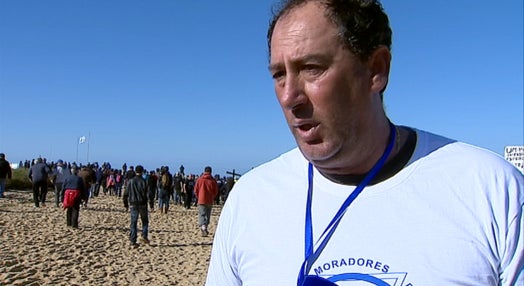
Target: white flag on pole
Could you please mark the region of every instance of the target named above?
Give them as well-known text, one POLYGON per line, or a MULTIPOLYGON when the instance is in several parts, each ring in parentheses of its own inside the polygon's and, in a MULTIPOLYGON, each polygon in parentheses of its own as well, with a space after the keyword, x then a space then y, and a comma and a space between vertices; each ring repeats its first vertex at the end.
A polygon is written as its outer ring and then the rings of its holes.
POLYGON ((79 144, 82 144, 86 142, 86 137, 85 136, 81 136, 79 139, 79 144))

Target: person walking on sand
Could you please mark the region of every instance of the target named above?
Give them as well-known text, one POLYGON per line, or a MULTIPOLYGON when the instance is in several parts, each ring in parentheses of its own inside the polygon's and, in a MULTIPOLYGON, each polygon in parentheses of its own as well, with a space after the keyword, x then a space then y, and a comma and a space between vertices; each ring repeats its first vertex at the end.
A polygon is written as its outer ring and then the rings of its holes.
POLYGON ((6 181, 11 179, 12 177, 12 170, 10 166, 10 163, 5 159, 5 155, 4 153, 0 153, 0 198, 4 198, 5 197, 4 193, 5 191, 6 181))
POLYGON ((148 233, 148 227, 149 223, 148 216, 148 203, 147 184, 142 175, 145 169, 140 165, 135 166, 135 176, 127 181, 123 197, 125 201, 127 201, 129 206, 131 219, 130 226, 130 245, 132 248, 136 248, 140 245, 137 244, 137 225, 138 217, 139 215, 142 223, 142 233, 140 241, 145 244, 149 244, 148 233))
POLYGON ((83 166, 78 173, 78 176, 82 178, 84 183, 85 189, 85 193, 82 198, 83 202, 83 207, 87 208, 88 201, 90 196, 89 192, 91 189, 91 185, 95 183, 96 181, 96 176, 95 172, 91 166, 83 166))
POLYGON ((170 198, 172 189, 172 176, 169 171, 169 167, 164 165, 161 169, 160 184, 160 189, 158 199, 159 197, 159 206, 161 213, 167 214, 167 213, 169 209, 170 198))
POLYGON ((44 163, 42 158, 38 158, 35 164, 30 168, 28 173, 28 177, 32 184, 33 195, 34 205, 36 207, 40 207, 40 205, 45 206, 46 197, 47 193, 47 186, 48 176, 50 172, 50 168, 44 163))
POLYGON ((201 228, 202 236, 206 236, 209 234, 208 227, 210 220, 212 208, 215 198, 218 193, 218 185, 216 181, 212 175, 212 167, 206 166, 204 170, 204 174, 197 179, 195 186, 195 194, 197 198, 198 206, 198 219, 199 227, 201 228))
POLYGON ((193 174, 189 174, 185 179, 183 184, 184 200, 184 205, 185 209, 190 209, 193 199, 194 189, 194 185, 195 183, 193 174))
POLYGON ((59 207, 60 202, 64 201, 63 200, 62 194, 63 184, 66 178, 71 175, 71 173, 69 169, 64 164, 63 160, 58 160, 56 169, 53 174, 53 182, 55 189, 55 207, 59 207))
POLYGON ((173 179, 173 183, 174 201, 176 205, 181 204, 179 205, 183 205, 183 195, 182 191, 183 181, 183 176, 181 173, 177 173, 174 177, 173 179))
POLYGON ((150 209, 152 213, 154 210, 154 206, 157 190, 157 182, 158 178, 156 174, 155 175, 155 171, 151 170, 149 175, 147 178, 148 197, 150 209))
POLYGON ((78 168, 74 164, 71 168, 71 174, 65 178, 62 188, 61 196, 63 199, 63 206, 66 210, 66 225, 73 228, 78 228, 79 224, 79 215, 80 207, 82 200, 87 194, 87 190, 85 186, 84 180, 78 174, 78 168))

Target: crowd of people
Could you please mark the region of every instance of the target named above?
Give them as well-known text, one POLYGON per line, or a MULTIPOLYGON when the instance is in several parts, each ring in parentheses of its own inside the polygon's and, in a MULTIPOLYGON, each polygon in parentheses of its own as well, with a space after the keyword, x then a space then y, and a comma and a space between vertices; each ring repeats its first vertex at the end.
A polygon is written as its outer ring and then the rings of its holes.
MULTIPOLYGON (((88 186, 83 204, 86 208, 88 200, 101 194, 122 197, 125 181, 135 176, 135 167, 124 163, 121 168, 115 168, 108 162, 87 164, 68 162, 62 160, 50 161, 45 158, 36 158, 38 159, 21 161, 19 166, 29 170, 29 176, 35 175, 35 179, 29 178, 31 182, 39 187, 38 198, 39 203, 35 202, 37 208, 41 202, 45 206, 48 187, 60 191, 65 178, 73 167, 85 172, 80 173, 88 186)), ((197 179, 204 174, 184 173, 185 168, 181 165, 178 172, 172 175, 169 166, 161 166, 153 170, 144 170, 142 177, 146 180, 148 188, 148 199, 151 210, 155 210, 155 202, 158 202, 158 209, 162 212, 167 212, 171 204, 181 205, 188 209, 192 206, 197 206, 197 198, 194 192, 194 186, 197 179)), ((217 173, 213 177, 217 182, 220 191, 214 199, 214 204, 223 204, 233 186, 235 181, 233 177, 221 176, 217 173)), ((55 205, 59 207, 60 194, 55 199, 55 205)))
MULTIPOLYGON (((206 166, 201 174, 185 174, 183 166, 173 175, 168 166, 162 166, 153 170, 145 170, 142 165, 128 166, 125 162, 121 168, 115 168, 108 162, 83 165, 59 160, 55 162, 49 161, 45 158, 38 158, 34 160, 27 160, 18 166, 28 169, 28 177, 32 185, 34 208, 46 207, 48 189, 54 189, 54 206, 67 209, 66 224, 73 228, 78 228, 80 208, 88 208, 89 201, 101 196, 113 196, 121 198, 122 207, 130 212, 130 243, 133 248, 138 247, 137 238, 137 222, 139 216, 142 223, 142 235, 138 240, 143 243, 149 243, 148 234, 148 213, 158 210, 163 214, 168 214, 170 206, 178 205, 187 209, 197 207, 199 215, 199 226, 203 236, 209 235, 208 226, 213 204, 223 204, 234 184, 234 179, 211 174, 211 167, 206 166)), ((7 162, 3 153, 2 159, 7 162)))

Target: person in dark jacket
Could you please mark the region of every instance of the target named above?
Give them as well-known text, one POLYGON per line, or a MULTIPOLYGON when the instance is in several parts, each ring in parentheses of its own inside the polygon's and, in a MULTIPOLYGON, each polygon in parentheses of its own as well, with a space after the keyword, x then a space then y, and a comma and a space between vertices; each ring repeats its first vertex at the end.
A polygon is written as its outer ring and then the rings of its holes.
POLYGON ((100 189, 102 185, 103 173, 102 168, 100 167, 96 167, 95 175, 96 179, 95 186, 94 184, 93 195, 98 197, 100 189))
POLYGON ((82 197, 86 196, 87 191, 85 187, 84 181, 82 177, 78 176, 78 168, 73 165, 71 169, 71 174, 65 178, 62 188, 61 198, 65 198, 63 204, 67 211, 66 218, 66 225, 78 229, 79 213, 82 197), (71 206, 67 206, 66 201, 70 195, 74 198, 71 206))
POLYGON ((169 167, 167 166, 163 166, 160 171, 160 175, 159 179, 160 189, 158 196, 160 212, 166 215, 169 209, 170 198, 172 194, 172 184, 173 178, 170 172, 169 171, 169 167))
POLYGON ((193 200, 194 188, 194 176, 195 175, 191 174, 186 177, 183 185, 183 191, 185 196, 184 199, 184 205, 185 209, 190 209, 193 200))
POLYGON ((154 171, 152 170, 149 175, 147 179, 148 194, 150 211, 151 210, 152 212, 154 210, 154 206, 157 190, 157 184, 158 178, 154 171))
POLYGON ((83 166, 78 173, 78 176, 82 178, 83 179, 85 192, 82 197, 83 205, 86 209, 90 195, 90 192, 92 184, 96 183, 96 174, 92 167, 93 166, 83 166))
POLYGON ((28 176, 30 181, 32 182, 33 196, 35 207, 39 207, 40 205, 45 206, 46 197, 47 193, 47 184, 49 176, 50 170, 46 163, 44 163, 42 158, 38 158, 36 164, 33 165, 29 170, 28 176))
POLYGON ((10 163, 5 159, 5 155, 4 153, 0 153, 0 198, 5 198, 4 194, 5 190, 6 182, 12 178, 12 170, 10 166, 10 163))
POLYGON ((149 244, 148 235, 148 203, 147 184, 142 175, 145 169, 140 165, 135 166, 135 176, 127 181, 123 197, 125 202, 128 204, 131 216, 130 231, 130 244, 132 248, 136 248, 140 245, 137 244, 137 223, 139 214, 142 224, 142 233, 140 241, 145 244, 149 244))
POLYGON ((63 160, 59 160, 58 159, 56 168, 53 173, 52 178, 52 183, 54 184, 55 190, 55 207, 59 207, 60 202, 64 201, 63 200, 62 191, 63 184, 66 178, 71 175, 70 171, 64 163, 63 160))

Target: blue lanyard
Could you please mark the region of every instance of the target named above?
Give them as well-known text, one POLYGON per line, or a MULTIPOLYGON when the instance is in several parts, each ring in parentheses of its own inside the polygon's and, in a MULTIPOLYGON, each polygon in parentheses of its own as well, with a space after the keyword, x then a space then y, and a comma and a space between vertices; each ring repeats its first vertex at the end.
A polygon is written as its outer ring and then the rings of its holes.
POLYGON ((324 237, 317 249, 313 252, 313 238, 312 221, 311 208, 313 188, 313 167, 310 162, 308 166, 308 193, 306 207, 305 232, 305 259, 301 267, 298 279, 298 285, 302 285, 302 281, 308 274, 312 266, 322 252, 329 241, 346 211, 350 205, 381 169, 389 156, 394 146, 396 134, 394 125, 390 122, 390 133, 388 145, 381 157, 355 189, 348 197, 341 206, 337 212, 320 237, 320 238, 324 237))

